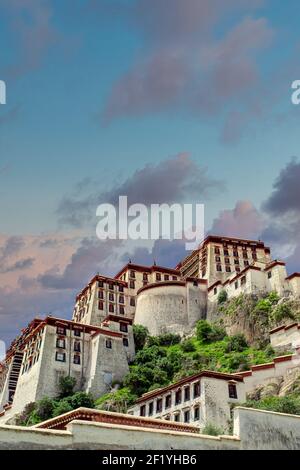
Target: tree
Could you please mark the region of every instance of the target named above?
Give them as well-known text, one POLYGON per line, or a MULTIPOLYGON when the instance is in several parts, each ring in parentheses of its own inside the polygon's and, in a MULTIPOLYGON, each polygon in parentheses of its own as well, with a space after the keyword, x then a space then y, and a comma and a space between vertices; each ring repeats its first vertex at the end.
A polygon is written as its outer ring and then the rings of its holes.
POLYGON ((64 399, 60 400, 55 408, 54 408, 52 417, 56 417, 59 416, 62 414, 72 411, 72 409, 73 409, 71 405, 68 401, 67 399, 64 399))
POLYGON ((187 353, 190 352, 194 352, 196 348, 192 340, 190 339, 186 339, 181 343, 181 347, 183 351, 187 353))
POLYGON ((59 386, 60 392, 59 397, 62 398, 72 395, 73 393, 74 388, 76 384, 76 380, 74 377, 68 376, 61 376, 59 380, 59 386))
POLYGON ((146 341, 149 335, 149 332, 147 328, 141 325, 133 325, 133 332, 135 345, 136 351, 138 351, 144 348, 146 341))
POLYGON ((67 402, 71 405, 72 409, 76 409, 80 407, 93 408, 94 408, 94 400, 92 396, 91 395, 81 391, 80 391, 66 398, 67 402))
POLYGON ((55 407, 55 400, 52 399, 48 397, 45 397, 36 403, 36 407, 35 409, 37 416, 41 419, 39 420, 44 421, 51 418, 52 416, 53 411, 55 407))

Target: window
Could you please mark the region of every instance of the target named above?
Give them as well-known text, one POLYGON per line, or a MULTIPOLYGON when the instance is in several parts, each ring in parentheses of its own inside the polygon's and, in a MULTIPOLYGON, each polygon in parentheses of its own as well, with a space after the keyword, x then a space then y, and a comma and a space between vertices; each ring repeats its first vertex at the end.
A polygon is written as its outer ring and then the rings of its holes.
POLYGON ((190 411, 188 410, 187 409, 184 413, 184 422, 187 423, 190 421, 190 411))
POLYGON ((135 289, 135 281, 133 281, 131 280, 129 284, 129 285, 131 289, 135 289))
POLYGON ((229 256, 229 252, 228 249, 224 249, 224 256, 229 256))
POLYGON ((239 259, 234 259, 234 263, 235 265, 239 265, 239 259))
POLYGON ((225 258, 225 262, 226 264, 230 264, 230 259, 229 258, 225 258))
POLYGON ((156 281, 161 281, 161 274, 160 273, 156 273, 156 281))
POLYGON ((180 389, 176 391, 175 396, 175 404, 177 405, 181 403, 181 389, 180 389))
POLYGON ((231 267, 230 266, 226 266, 226 272, 231 272, 231 267))
POLYGON ((216 256, 215 260, 216 258, 216 262, 220 262, 221 260, 222 259, 218 256, 216 256))
POLYGON ((65 349, 65 339, 63 339, 57 338, 56 345, 57 348, 60 348, 65 349))
POLYGON ((135 278, 135 271, 131 270, 130 272, 130 276, 131 278, 135 278))
POLYGON ((174 420, 175 422, 179 422, 180 420, 180 416, 178 413, 174 415, 174 420))
POLYGON ((119 298, 119 303, 124 303, 124 295, 120 295, 119 298))
POLYGON ((109 299, 110 301, 114 301, 114 294, 113 293, 109 293, 109 299))
POLYGON ((215 248, 215 254, 220 254, 220 248, 216 247, 215 248))
POLYGON ((240 270, 240 267, 237 266, 235 269, 237 273, 238 272, 239 274, 240 270))
POLYGON ((254 251, 252 254, 252 256, 253 260, 257 260, 257 255, 254 251))
POLYGON ((99 287, 103 288, 104 284, 104 282, 102 281, 98 281, 98 287, 99 287))
POLYGON ((129 345, 128 339, 127 338, 123 338, 123 345, 124 347, 128 347, 129 345))
POLYGON ((124 332, 128 332, 128 327, 126 323, 120 323, 120 331, 124 332))
POLYGON ((268 273, 268 279, 272 278, 272 273, 270 270, 268 273))
POLYGON ((241 285, 245 285, 246 283, 246 276, 243 276, 241 279, 241 285))
POLYGON ((158 413, 162 411, 162 399, 157 399, 156 406, 156 412, 158 413))
POLYGON ((238 288, 239 284, 238 286, 238 281, 235 281, 235 289, 239 289, 238 288))
POLYGON ((239 398, 237 396, 237 392, 236 385, 234 384, 228 384, 228 388, 229 398, 235 399, 239 398))
POLYGON ((214 295, 218 294, 217 293, 217 288, 215 286, 214 291, 214 295))
POLYGON ((244 259, 248 259, 248 256, 247 251, 243 251, 243 257, 244 259))
POLYGON ((238 257, 238 251, 236 250, 233 251, 233 256, 236 257, 238 257))
POLYGON ((249 261, 245 260, 244 263, 245 268, 246 267, 249 266, 249 261))
POLYGON ((186 401, 190 400, 190 387, 185 387, 184 390, 184 401, 186 401))
POLYGON ((81 343, 78 341, 74 341, 74 351, 79 352, 80 352, 81 348, 81 343))
POLYGON ((74 329, 74 336, 79 337, 81 336, 81 330, 77 329, 74 329))
POLYGON ((76 354, 75 354, 73 359, 73 363, 79 365, 80 365, 80 355, 76 354))
POLYGON ((135 299, 136 298, 132 297, 130 299, 130 306, 135 306, 135 299))
POLYGON ((65 353, 56 352, 56 361, 63 362, 65 362, 66 358, 66 357, 65 353))
POLYGON ((147 281, 148 279, 148 274, 147 273, 143 273, 143 281, 147 281))
POLYGON ((66 328, 64 327, 57 327, 57 334, 60 335, 66 335, 66 328))
POLYGON ((106 342, 106 348, 108 349, 112 349, 112 341, 109 339, 107 339, 106 342))
POLYGON ((144 405, 143 404, 140 408, 140 416, 145 417, 146 415, 146 406, 144 405))
POLYGON ((171 398, 172 398, 171 394, 170 394, 166 396, 165 401, 165 407, 166 409, 171 407, 171 398))
POLYGON ((153 415, 153 402, 151 402, 150 404, 149 402, 149 407, 148 412, 149 416, 153 415))
POLYGON ((119 292, 124 292, 124 286, 123 285, 119 285, 119 292))
POLYGON ((200 396, 200 382, 198 382, 194 384, 193 388, 193 392, 194 398, 196 398, 200 396))
POLYGON ((169 280, 169 275, 164 275, 164 280, 167 281, 169 280))
POLYGON ((114 305, 113 304, 109 304, 109 312, 113 313, 114 311, 114 305))
POLYGON ((217 267, 216 266, 218 272, 221 272, 222 270, 222 268, 220 264, 218 264, 217 267))
POLYGON ((198 421, 200 418, 200 410, 199 406, 198 406, 194 408, 194 421, 198 421))
POLYGON ((119 306, 119 314, 121 315, 125 315, 125 311, 124 306, 120 305, 122 306, 119 306))
POLYGON ((114 290, 114 286, 113 283, 109 283, 109 290, 114 290))
POLYGON ((177 276, 172 276, 172 280, 176 280, 175 281, 177 280, 177 276))
POLYGON ((99 301, 98 304, 98 308, 99 310, 103 310, 103 301, 99 301))
POLYGON ((198 281, 193 281, 193 285, 197 287, 198 285, 198 281))

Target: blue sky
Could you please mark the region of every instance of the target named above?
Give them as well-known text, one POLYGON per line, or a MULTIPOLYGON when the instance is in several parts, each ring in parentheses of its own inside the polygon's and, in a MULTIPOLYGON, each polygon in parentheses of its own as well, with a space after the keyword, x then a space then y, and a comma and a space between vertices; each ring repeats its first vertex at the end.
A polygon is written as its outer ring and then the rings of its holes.
MULTIPOLYGON (((92 196, 95 200, 132 183, 139 185, 141 176, 135 172, 150 165, 157 176, 166 162, 182 162, 175 157, 184 153, 190 165, 185 178, 189 178, 194 170, 206 168, 208 179, 220 182, 208 193, 203 191, 199 180, 199 196, 186 193, 186 197, 206 204, 206 230, 228 228, 228 217, 232 222, 233 235, 266 236, 282 256, 286 256, 293 268, 298 247, 294 234, 298 213, 273 213, 262 208, 263 202, 270 199, 280 174, 299 153, 299 130, 300 108, 291 104, 291 83, 300 77, 299 5, 297 1, 263 0, 166 0, 163 4, 157 0, 0 0, 0 78, 7 83, 7 104, 0 107, 0 232, 3 255, 8 240, 17 236, 23 241, 22 247, 4 259, 1 282, 3 306, 0 299, 0 325, 11 335, 8 318, 12 313, 21 325, 36 311, 52 310, 68 314, 74 293, 89 279, 88 265, 71 287, 67 287, 59 304, 54 287, 47 288, 40 282, 48 271, 63 278, 86 241, 95 245, 95 221, 91 215, 79 228, 66 221, 66 207, 76 211, 81 202, 92 196), (58 259, 58 252, 39 253, 41 241, 57 238, 65 255, 58 259), (24 260, 34 260, 24 264, 24 268, 12 270, 12 264, 24 260), (20 294, 19 305, 10 306, 9 298, 20 294), (285 217, 289 217, 289 229, 283 234, 285 217), (237 207, 239 200, 245 203, 237 207), (21 314, 22 304, 26 312, 21 314)), ((97 245, 101 253, 98 264, 89 266, 91 276, 96 268, 102 271, 120 264, 122 260, 101 255, 107 248, 97 245)), ((177 264, 175 248, 168 264, 177 264)), ((159 191, 152 180, 153 192, 159 191)))

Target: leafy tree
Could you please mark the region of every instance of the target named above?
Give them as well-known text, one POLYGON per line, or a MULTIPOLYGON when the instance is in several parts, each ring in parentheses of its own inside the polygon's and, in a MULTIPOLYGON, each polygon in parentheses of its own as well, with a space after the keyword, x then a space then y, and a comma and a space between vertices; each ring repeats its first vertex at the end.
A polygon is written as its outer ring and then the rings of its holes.
POLYGON ((135 345, 136 351, 142 350, 145 345, 147 339, 149 335, 149 332, 147 328, 141 325, 133 325, 133 332, 135 345))
POLYGON ((44 397, 44 398, 37 402, 35 407, 36 415, 41 419, 39 420, 44 421, 51 418, 54 409, 56 404, 54 400, 48 397, 44 397))
POLYGON ((291 394, 293 395, 289 395, 282 397, 276 396, 266 397, 258 401, 254 400, 248 401, 245 404, 247 407, 260 409, 290 414, 300 415, 300 399, 299 395, 295 395, 291 394))
POLYGON ((62 398, 72 395, 73 393, 74 388, 76 384, 76 380, 74 377, 68 376, 61 376, 59 380, 59 386, 60 392, 59 397, 62 398))

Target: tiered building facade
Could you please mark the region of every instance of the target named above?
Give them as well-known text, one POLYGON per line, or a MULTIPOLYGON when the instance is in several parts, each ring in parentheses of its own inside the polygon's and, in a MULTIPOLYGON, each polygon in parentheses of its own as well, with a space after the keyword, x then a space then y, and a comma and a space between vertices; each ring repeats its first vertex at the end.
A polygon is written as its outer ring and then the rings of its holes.
MULTIPOLYGON (((275 291, 282 296, 300 296, 300 272, 288 276, 285 265, 282 261, 272 260, 270 248, 265 246, 262 241, 246 240, 228 237, 208 236, 198 248, 173 269, 156 265, 144 266, 129 262, 112 278, 97 273, 77 296, 71 321, 49 316, 43 319, 35 318, 12 344, 0 368, 0 409, 10 408, 15 412, 21 411, 27 403, 38 400, 44 396, 55 397, 58 393, 59 378, 63 375, 72 375, 76 380, 76 389, 86 391, 98 396, 110 390, 113 382, 122 380, 128 371, 128 364, 133 360, 135 353, 132 327, 134 323, 146 326, 152 336, 170 332, 182 335, 189 334, 199 319, 206 318, 210 306, 216 305, 220 291, 226 291, 228 299, 243 293, 256 294, 275 291)), ((233 378, 218 378, 210 376, 209 380, 217 380, 225 389, 233 378)), ((185 416, 196 421, 197 411, 189 410, 185 416)), ((156 416, 163 416, 158 406, 156 416)), ((186 412, 179 407, 180 414, 186 412)), ((202 382, 208 379, 203 376, 202 382)))

